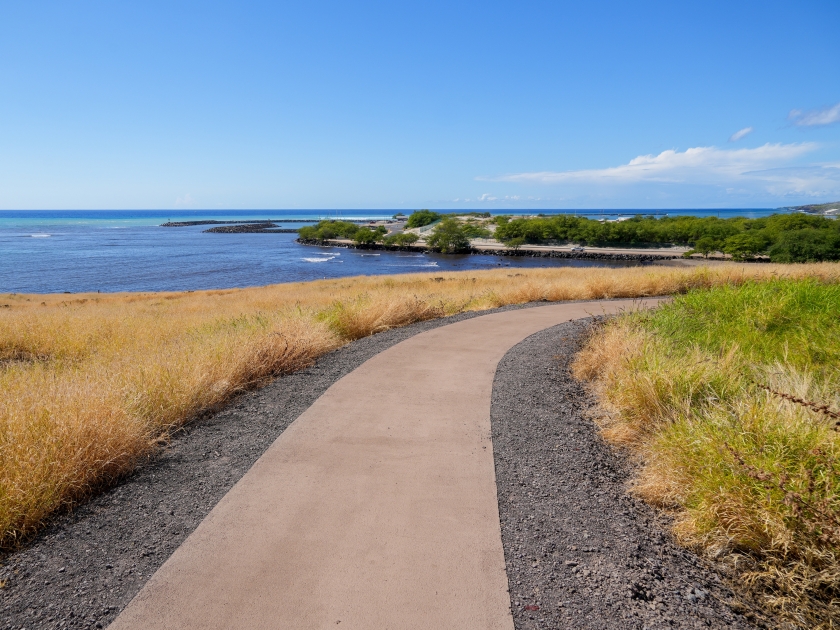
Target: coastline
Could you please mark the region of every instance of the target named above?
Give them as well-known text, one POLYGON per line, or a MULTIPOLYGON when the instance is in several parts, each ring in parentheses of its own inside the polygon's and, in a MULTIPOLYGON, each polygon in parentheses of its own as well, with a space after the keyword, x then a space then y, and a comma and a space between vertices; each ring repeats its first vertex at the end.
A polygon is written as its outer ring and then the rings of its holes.
MULTIPOLYGON (((571 246, 554 246, 530 245, 514 249, 499 245, 482 244, 477 246, 474 245, 461 253, 473 255, 505 256, 591 260, 610 260, 650 262, 682 259, 682 253, 689 248, 588 248, 582 251, 574 251, 571 246)), ((422 244, 404 245, 387 245, 379 243, 365 244, 358 244, 348 239, 319 240, 298 238, 295 242, 308 246, 323 246, 376 251, 396 251, 422 253, 433 251, 427 246, 422 244)))

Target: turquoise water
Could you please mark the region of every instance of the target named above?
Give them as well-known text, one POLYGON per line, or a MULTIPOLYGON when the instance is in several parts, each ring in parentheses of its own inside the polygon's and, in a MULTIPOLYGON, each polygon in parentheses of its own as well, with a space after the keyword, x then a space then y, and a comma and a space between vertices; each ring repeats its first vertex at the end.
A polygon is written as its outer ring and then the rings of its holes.
MULTIPOLYGON (((314 221, 322 219, 385 219, 394 215, 397 210, 325 210, 114 210, 50 210, 26 211, 0 210, 0 229, 4 229, 66 225, 112 227, 156 226, 168 221, 183 221, 209 219, 217 220, 270 219, 306 219, 314 221)), ((525 210, 509 210, 495 214, 531 215, 541 212, 548 214, 571 214, 593 218, 614 218, 639 214, 659 216, 669 215, 719 216, 723 218, 735 216, 746 216, 752 218, 773 214, 774 209, 734 209, 716 210, 702 209, 617 211, 607 210, 561 210, 547 211, 525 210)))
MULTIPOLYGON (((563 260, 522 257, 464 256, 393 252, 369 252, 339 248, 321 248, 298 245, 293 234, 205 234, 206 225, 163 229, 160 224, 168 221, 274 219, 283 227, 300 227, 303 223, 283 223, 290 220, 349 219, 379 219, 391 217, 396 211, 354 210, 276 211, 220 210, 142 211, 0 211, 0 293, 39 293, 105 291, 171 291, 252 286, 346 276, 495 268, 501 266, 526 267, 566 266, 579 267, 619 267, 634 263, 563 260)), ((727 210, 633 211, 640 214, 683 214, 757 217, 772 214, 773 210, 727 210)), ((613 218, 629 212, 605 211, 561 211, 596 218, 613 218)), ((505 211, 505 214, 535 214, 533 210, 505 211)))

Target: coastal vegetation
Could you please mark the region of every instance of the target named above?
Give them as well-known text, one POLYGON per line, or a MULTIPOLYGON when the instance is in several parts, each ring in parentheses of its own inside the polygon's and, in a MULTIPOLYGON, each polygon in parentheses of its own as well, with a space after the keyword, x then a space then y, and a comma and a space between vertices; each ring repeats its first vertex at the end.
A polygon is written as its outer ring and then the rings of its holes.
POLYGON ((307 366, 319 356, 353 340, 394 327, 462 312, 527 302, 632 297, 677 294, 700 287, 737 286, 751 280, 781 276, 834 282, 840 275, 839 265, 755 266, 720 265, 714 268, 665 268, 583 269, 565 268, 521 269, 515 277, 507 270, 348 278, 243 289, 173 293, 44 295, 0 295, 0 541, 8 547, 32 534, 57 510, 81 500, 124 475, 171 438, 180 426, 214 409, 242 391, 261 386, 275 377, 307 366))
POLYGON ((370 244, 384 242, 388 231, 383 225, 373 228, 366 226, 361 226, 351 222, 331 220, 323 220, 312 226, 306 226, 299 228, 298 233, 300 239, 307 240, 325 241, 340 238, 353 240, 357 244, 370 244))
POLYGON ((412 231, 389 234, 385 227, 365 227, 349 222, 330 220, 300 228, 299 235, 302 240, 326 241, 343 237, 363 246, 381 242, 387 245, 406 246, 420 241, 434 251, 450 253, 468 251, 471 240, 494 238, 515 251, 528 244, 575 244, 593 246, 618 247, 684 246, 692 248, 684 255, 700 254, 707 258, 711 255, 724 254, 737 261, 761 259, 782 263, 831 261, 840 260, 840 221, 822 216, 803 213, 778 214, 756 219, 682 216, 657 218, 648 216, 637 216, 618 221, 598 221, 570 215, 523 217, 498 216, 492 219, 484 213, 442 214, 420 209, 409 216, 405 226, 407 230, 433 225, 424 236, 412 231))
POLYGON ((575 375, 593 382, 607 412, 599 421, 607 441, 630 450, 642 464, 633 490, 645 499, 673 514, 675 534, 681 541, 715 559, 776 618, 798 628, 836 628, 840 620, 840 392, 840 285, 835 277, 783 278, 693 288, 653 312, 626 313, 597 329, 575 361, 575 375))
POLYGON ((773 262, 809 262, 831 260, 840 260, 840 222, 824 217, 798 213, 794 214, 778 214, 756 219, 682 216, 657 218, 648 216, 638 216, 619 221, 598 221, 576 216, 562 215, 526 218, 496 217, 495 237, 504 244, 518 239, 531 244, 568 242, 599 246, 647 246, 669 244, 693 247, 695 252, 706 255, 717 252, 728 254, 737 260, 750 259, 760 255, 768 255, 773 262))
POLYGON ((327 240, 339 238, 345 238, 352 239, 361 227, 353 222, 330 220, 323 220, 312 226, 306 226, 299 228, 298 234, 301 239, 308 240, 327 240))
POLYGON ((397 246, 408 246, 414 244, 419 240, 419 236, 414 233, 403 232, 390 235, 383 240, 386 245, 397 246))
POLYGON ((488 238, 492 235, 489 230, 477 224, 474 220, 460 221, 454 217, 445 217, 433 229, 430 236, 426 238, 426 243, 432 250, 447 253, 454 253, 466 251, 470 248, 470 239, 477 238, 488 238))
POLYGON ((429 210, 419 210, 413 212, 408 218, 406 225, 407 228, 414 228, 423 227, 441 219, 443 215, 429 210))
POLYGON ((378 226, 375 228, 365 227, 361 227, 356 230, 352 237, 353 241, 358 244, 371 244, 384 241, 388 229, 382 226, 378 226))

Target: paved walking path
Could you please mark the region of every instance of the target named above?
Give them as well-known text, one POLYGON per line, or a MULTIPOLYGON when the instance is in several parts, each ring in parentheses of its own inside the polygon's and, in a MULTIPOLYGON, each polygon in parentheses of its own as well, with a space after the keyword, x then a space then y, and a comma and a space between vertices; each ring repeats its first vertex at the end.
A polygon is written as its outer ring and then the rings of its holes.
POLYGON ((115 630, 311 628, 390 629, 513 629, 501 541, 489 417, 492 385, 497 364, 508 349, 535 332, 566 321, 629 308, 629 300, 552 305, 502 312, 458 322, 416 335, 379 354, 337 382, 305 412, 275 442, 153 577, 110 627, 115 630))

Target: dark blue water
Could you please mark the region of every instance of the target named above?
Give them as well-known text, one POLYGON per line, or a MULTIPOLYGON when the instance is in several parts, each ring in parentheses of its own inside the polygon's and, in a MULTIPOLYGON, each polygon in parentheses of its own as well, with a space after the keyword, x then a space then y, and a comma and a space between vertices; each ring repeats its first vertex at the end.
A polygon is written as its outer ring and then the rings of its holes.
MULTIPOLYGON (((321 218, 366 219, 389 218, 395 211, 0 211, 0 293, 34 293, 106 291, 170 291, 253 286, 347 276, 496 268, 500 266, 526 267, 569 266, 626 266, 633 263, 558 260, 525 257, 455 256, 310 247, 295 243, 295 234, 222 234, 202 233, 208 226, 169 228, 158 227, 165 221, 211 220, 278 219, 282 227, 301 227, 302 223, 282 223, 283 219, 306 219, 314 222, 321 218)), ((773 210, 682 210, 666 212, 678 214, 764 217, 773 210)), ((609 218, 632 213, 612 211, 557 211, 550 214, 564 213, 609 218)), ((505 214, 534 214, 535 210, 505 211, 505 214)), ((662 216, 666 210, 632 212, 662 216)))

